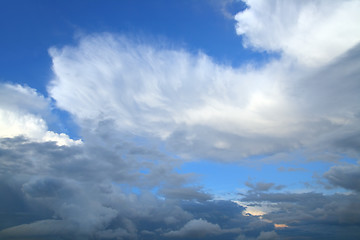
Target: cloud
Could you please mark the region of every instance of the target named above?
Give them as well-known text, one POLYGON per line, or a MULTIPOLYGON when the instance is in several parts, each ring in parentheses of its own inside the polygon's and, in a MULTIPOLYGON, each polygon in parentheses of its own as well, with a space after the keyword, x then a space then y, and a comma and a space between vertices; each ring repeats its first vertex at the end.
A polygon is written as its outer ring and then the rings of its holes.
POLYGON ((283 167, 279 167, 277 170, 280 172, 302 172, 307 170, 303 168, 291 168, 293 167, 286 168, 282 166, 283 167))
POLYGON ((57 238, 60 237, 64 237, 68 236, 76 231, 76 226, 70 222, 59 220, 42 220, 38 221, 28 224, 24 224, 6 229, 0 232, 0 236, 4 239, 24 239, 22 238, 28 239, 33 237, 39 239, 45 239, 49 237, 57 238))
POLYGON ((137 136, 163 145, 170 151, 184 158, 205 158, 226 161, 239 161, 253 155, 268 155, 291 151, 299 148, 318 158, 325 158, 319 154, 326 151, 335 153, 359 154, 355 147, 347 148, 340 144, 345 139, 355 142, 359 133, 359 109, 357 104, 360 100, 357 91, 360 87, 356 76, 359 76, 359 45, 321 68, 309 69, 285 58, 271 61, 260 68, 254 68, 250 65, 236 68, 216 63, 208 56, 202 53, 191 54, 182 49, 151 44, 123 36, 107 34, 99 34, 83 37, 77 46, 67 46, 60 49, 51 48, 50 53, 53 60, 54 78, 49 87, 50 94, 56 101, 58 107, 71 113, 83 130, 83 134, 95 131, 104 122, 113 121, 113 131, 128 135, 137 136))
POLYGON ((148 165, 148 172, 139 172, 149 160, 142 160, 143 154, 148 152, 140 150, 138 145, 133 152, 129 144, 126 149, 112 148, 109 144, 93 149, 93 145, 87 146, 85 141, 83 145, 67 146, 59 146, 52 142, 32 142, 23 137, 0 139, 0 188, 5 197, 0 199, 0 219, 7 219, 0 222, 0 239, 29 239, 33 238, 44 239, 54 238, 101 239, 121 238, 126 239, 140 238, 147 239, 170 239, 178 234, 189 234, 195 237, 201 237, 205 228, 206 237, 221 236, 232 239, 240 232, 239 225, 252 231, 259 232, 263 230, 263 226, 247 226, 256 219, 251 218, 246 219, 241 214, 243 208, 229 201, 213 201, 198 187, 190 187, 187 191, 188 175, 182 175, 172 172, 166 161, 148 165), (169 189, 170 184, 174 192, 181 193, 165 197, 161 197, 162 188, 169 189), (135 186, 139 192, 131 191, 135 186), (189 195, 200 201, 193 201, 189 195))
POLYGON ((206 236, 207 235, 217 235, 221 233, 221 229, 219 225, 210 223, 205 220, 201 219, 194 219, 185 224, 180 230, 175 231, 171 231, 163 235, 168 237, 187 238, 202 238, 206 236))
MULTIPOLYGON (((116 238, 131 239, 135 238, 152 239, 174 239, 179 234, 190 234, 195 238, 203 236, 208 239, 215 239, 219 236, 230 239, 241 233, 255 232, 259 234, 264 229, 264 225, 253 225, 258 220, 241 215, 243 208, 229 201, 217 201, 202 199, 198 201, 193 201, 182 194, 164 198, 153 192, 152 187, 165 188, 169 187, 164 182, 170 183, 175 192, 178 187, 180 193, 187 192, 182 182, 187 183, 186 176, 157 171, 158 167, 164 169, 164 163, 150 167, 148 172, 140 174, 136 171, 144 166, 139 158, 131 158, 131 162, 135 162, 135 166, 126 161, 123 152, 109 154, 115 149, 95 149, 96 154, 89 150, 94 150, 92 145, 88 149, 85 144, 78 146, 59 146, 51 142, 41 143, 29 141, 23 138, 1 139, 0 150, 0 161, 1 191, 6 197, 0 199, 1 219, 6 216, 7 222, 0 222, 0 238, 5 239, 21 238, 26 239, 36 238, 41 239, 56 238, 65 238, 88 239, 92 236, 96 239, 111 239, 116 238), (131 191, 134 186, 139 189, 138 194, 131 191)), ((202 188, 193 187, 188 191, 193 195, 198 196, 195 191, 202 188)), ((127 149, 131 152, 143 153, 144 151, 131 151, 127 149)))
POLYGON ((287 228, 290 227, 285 224, 274 224, 275 229, 276 228, 281 228, 279 229, 283 228, 287 228))
POLYGON ((351 190, 360 191, 360 167, 359 165, 349 164, 350 165, 345 165, 333 166, 329 171, 324 174, 324 176, 329 182, 335 186, 338 186, 347 189, 351 190))
POLYGON ((248 9, 239 13, 234 17, 237 22, 236 31, 239 35, 243 35, 245 46, 250 46, 260 50, 271 51, 278 51, 287 56, 294 58, 303 64, 311 66, 317 66, 325 64, 355 46, 360 41, 360 31, 356 23, 360 21, 359 13, 360 5, 359 1, 324 1, 320 0, 314 1, 277 1, 247 0, 248 9))
MULTIPOLYGON (((6 214, 7 222, 0 222, 0 236, 9 238, 16 237, 29 238, 33 236, 41 237, 61 235, 87 239, 93 234, 106 237, 116 233, 120 233, 122 228, 131 237, 136 236, 138 227, 143 231, 144 225, 139 227, 137 221, 147 223, 151 230, 164 226, 173 227, 180 223, 191 220, 192 215, 181 208, 177 202, 183 200, 174 197, 170 200, 162 200, 150 191, 155 187, 172 185, 174 189, 179 188, 186 192, 186 187, 181 186, 187 182, 187 175, 182 176, 172 171, 171 163, 154 164, 148 163, 148 173, 139 172, 145 165, 141 158, 145 151, 132 151, 130 146, 120 152, 105 145, 105 148, 81 145, 69 146, 59 146, 52 142, 32 142, 27 139, 19 137, 0 139, 0 172, 3 194, 8 196, 0 201, 0 205, 6 209, 15 205, 15 209, 2 212, 6 214), (135 187, 141 190, 137 195, 130 190, 135 187), (43 231, 38 230, 40 225, 47 226, 43 231), (20 211, 23 218, 16 218, 20 211)), ((196 195, 195 189, 191 189, 192 194, 196 195)))
POLYGON ((278 239, 278 235, 275 231, 265 232, 262 231, 258 237, 257 236, 257 240, 267 240, 278 239))
POLYGON ((244 183, 247 187, 251 188, 252 191, 270 191, 268 190, 272 189, 280 190, 286 186, 283 185, 275 185, 274 183, 258 182, 255 184, 252 183, 248 181, 244 183))
POLYGON ((159 193, 163 195, 167 198, 173 198, 180 199, 204 201, 212 199, 212 197, 208 194, 204 192, 203 193, 199 187, 175 188, 177 189, 171 188, 162 189, 159 193))
POLYGON ((50 116, 50 101, 37 93, 36 90, 25 86, 0 83, 0 137, 9 137, 24 136, 33 140, 42 142, 49 141, 53 141, 60 145, 65 145, 80 144, 82 140, 73 140, 63 133, 57 133, 48 130, 48 127, 46 121, 43 117, 50 116))
POLYGON ((204 53, 191 53, 186 50, 120 35, 106 33, 83 36, 76 45, 49 49, 53 64, 54 77, 48 87, 50 101, 29 87, 7 84, 0 84, 0 190, 4 196, 0 200, 0 221, 0 238, 30 238, 108 239, 159 239, 180 238, 263 239, 299 237, 353 239, 359 235, 359 195, 355 180, 358 176, 358 166, 345 165, 332 167, 324 176, 331 184, 355 191, 349 194, 339 194, 270 192, 284 187, 270 182, 245 183, 251 189, 237 201, 218 201, 194 182, 194 174, 179 174, 176 170, 185 161, 195 161, 199 158, 244 163, 258 160, 252 156, 260 156, 265 162, 300 152, 309 159, 326 160, 345 156, 359 157, 360 115, 359 101, 360 49, 357 27, 350 36, 359 2, 276 2, 276 4, 248 1, 249 9, 237 15, 237 32, 245 36, 249 45, 265 50, 282 52, 280 57, 257 67, 247 64, 236 68, 219 63, 204 53), (49 131, 46 118, 51 112, 51 100, 58 107, 70 113, 80 127, 81 145, 64 135, 49 131), (334 24, 334 32, 327 29, 336 22, 349 23, 341 28, 334 24), (307 24, 304 19, 322 24, 307 24), (278 14, 262 14, 273 10, 278 14), (264 23, 269 23, 271 27, 263 28, 264 23), (286 231, 277 227, 287 225, 286 231), (268 211, 254 212, 267 207, 268 211))
POLYGON ((352 238, 359 234, 360 230, 358 226, 360 221, 358 208, 359 194, 337 194, 327 195, 312 192, 306 193, 254 193, 250 192, 240 200, 246 203, 257 204, 259 207, 266 206, 270 203, 272 204, 272 210, 262 215, 262 219, 268 220, 275 224, 287 225, 286 232, 277 232, 285 237, 289 237, 303 238, 308 237, 315 238, 331 236, 335 239, 352 238), (331 229, 327 226, 332 225, 331 229))

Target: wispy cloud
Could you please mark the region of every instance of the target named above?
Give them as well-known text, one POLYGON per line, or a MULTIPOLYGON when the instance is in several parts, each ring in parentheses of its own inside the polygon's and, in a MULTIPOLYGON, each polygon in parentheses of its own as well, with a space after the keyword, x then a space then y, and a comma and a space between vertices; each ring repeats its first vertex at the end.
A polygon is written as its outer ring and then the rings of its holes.
POLYGON ((320 66, 327 63, 358 44, 360 36, 360 30, 356 23, 360 21, 359 13, 360 5, 359 1, 330 1, 319 0, 313 1, 309 0, 294 2, 296 1, 281 1, 273 0, 269 1, 257 0, 250 0, 245 1, 249 6, 246 10, 237 14, 235 18, 238 22, 236 28, 237 33, 244 36, 244 44, 259 50, 272 51, 279 51, 286 56, 297 60, 300 64, 304 64, 310 66, 320 66))
POLYGON ((274 60, 258 69, 247 66, 237 69, 216 63, 209 57, 202 53, 194 55, 180 49, 170 49, 147 44, 121 36, 105 34, 81 38, 79 45, 51 50, 55 76, 49 88, 51 96, 56 100, 57 106, 73 114, 83 129, 94 130, 102 122, 109 120, 114 121, 114 131, 164 142, 168 148, 183 157, 203 157, 220 160, 238 161, 247 156, 285 152, 300 148, 311 151, 313 156, 325 150, 332 152, 352 152, 356 154, 356 149, 347 144, 348 150, 340 146, 343 139, 357 134, 359 121, 357 104, 360 100, 357 91, 359 83, 355 76, 359 75, 358 46, 319 69, 309 69, 286 59, 274 60))

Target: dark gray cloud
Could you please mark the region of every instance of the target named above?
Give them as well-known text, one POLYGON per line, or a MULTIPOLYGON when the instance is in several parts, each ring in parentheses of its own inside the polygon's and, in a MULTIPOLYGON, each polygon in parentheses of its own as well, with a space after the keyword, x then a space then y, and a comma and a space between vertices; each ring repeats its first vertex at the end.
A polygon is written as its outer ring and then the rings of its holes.
MULTIPOLYGON (((1 190, 4 197, 0 199, 0 219, 7 219, 0 222, 0 239, 146 239, 234 239, 241 235, 257 238, 261 231, 270 231, 274 229, 272 224, 259 221, 257 217, 241 215, 244 208, 230 201, 215 201, 198 186, 186 186, 191 176, 179 174, 173 171, 170 163, 160 161, 156 164, 145 164, 148 171, 142 172, 144 156, 148 157, 146 163, 153 152, 145 148, 141 150, 138 145, 135 151, 131 150, 131 144, 122 144, 114 146, 98 147, 82 145, 78 146, 59 146, 52 142, 42 143, 35 143, 21 137, 0 140, 0 156, 1 190)), ((158 153, 152 156, 161 158, 166 157, 158 153)))
MULTIPOLYGON (((28 231, 29 236, 52 236, 58 231, 62 231, 64 235, 83 235, 87 236, 103 228, 122 215, 132 218, 140 218, 172 224, 191 219, 191 215, 169 201, 162 201, 155 197, 150 191, 153 187, 170 184, 175 188, 180 187, 186 191, 182 184, 187 182, 187 177, 175 173, 170 165, 164 164, 143 164, 141 160, 136 160, 134 151, 130 154, 124 150, 119 151, 109 148, 97 148, 81 146, 63 147, 58 146, 54 143, 34 143, 20 137, 12 139, 0 139, 1 156, 0 170, 4 193, 7 197, 2 199, 2 206, 12 206, 19 210, 7 211, 1 219, 6 216, 10 221, 2 223, 1 229, 12 227, 1 232, 5 237, 17 232, 23 235, 28 231), (37 230, 41 224, 49 225, 49 232, 37 230), (134 187, 144 192, 139 196, 131 192, 134 187), (149 169, 145 174, 140 171, 145 166, 149 169), (72 224, 78 227, 74 229, 67 227, 72 224), (17 217, 21 210, 22 218, 17 217), (18 227, 11 226, 7 223, 12 223, 18 227)), ((149 155, 148 151, 139 151, 137 157, 141 159, 145 152, 149 155)), ((196 189, 190 189, 191 194, 196 195, 196 189)), ((122 218, 118 221, 126 221, 122 218)))
POLYGON ((203 238, 207 236, 208 235, 217 235, 221 234, 222 231, 218 224, 214 224, 210 223, 205 220, 201 219, 193 219, 184 225, 181 229, 173 231, 168 232, 164 234, 165 237, 176 238, 188 239, 195 238, 203 238))
POLYGON ((351 190, 354 190, 360 192, 360 165, 348 164, 349 165, 334 166, 327 172, 323 175, 332 185, 340 187, 351 190))
POLYGON ((132 148, 130 143, 117 141, 112 145, 114 138, 107 144, 91 144, 101 142, 105 143, 110 139, 104 136, 97 139, 93 135, 88 147, 84 144, 77 146, 59 146, 52 142, 38 143, 22 137, 0 139, 0 174, 2 195, 7 196, 0 199, 1 212, 0 213, 0 239, 138 239, 167 239, 176 238, 199 239, 236 238, 240 233, 257 235, 264 230, 264 224, 256 224, 258 219, 241 215, 244 208, 230 201, 216 201, 199 186, 189 185, 192 175, 175 173, 172 161, 162 161, 166 156, 155 151, 137 146, 132 148), (156 163, 150 159, 157 159, 156 163))
POLYGON ((286 224, 288 227, 278 231, 276 233, 285 238, 304 239, 308 238, 311 239, 328 238, 333 239, 355 239, 360 233, 360 195, 356 194, 349 194, 351 195, 341 194, 326 195, 319 193, 258 193, 249 192, 241 201, 245 202, 256 203, 260 206, 270 204, 273 209, 261 217, 271 221, 275 224, 286 224))

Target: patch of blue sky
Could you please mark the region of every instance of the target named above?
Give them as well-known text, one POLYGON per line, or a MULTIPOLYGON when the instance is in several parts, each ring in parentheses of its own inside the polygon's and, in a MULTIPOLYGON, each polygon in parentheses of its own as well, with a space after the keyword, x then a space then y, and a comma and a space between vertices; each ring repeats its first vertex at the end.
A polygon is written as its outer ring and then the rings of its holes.
POLYGON ((140 173, 145 174, 149 174, 150 172, 150 170, 146 168, 143 168, 139 170, 140 173))
POLYGON ((248 178, 255 170, 249 167, 240 166, 235 163, 226 163, 212 162, 204 160, 203 161, 191 162, 187 162, 182 165, 178 170, 179 173, 196 173, 197 178, 199 184, 203 186, 206 191, 208 191, 217 196, 221 196, 226 197, 228 194, 233 193, 239 188, 241 188, 243 183, 248 180, 248 178))
MULTIPOLYGON (((257 183, 258 182, 274 183, 274 188, 270 191, 276 191, 276 186, 284 186, 277 191, 296 192, 320 192, 324 193, 339 192, 339 189, 326 189, 324 184, 318 182, 318 176, 321 176, 336 164, 332 162, 314 161, 304 161, 301 156, 291 161, 284 161, 279 164, 270 163, 257 166, 255 165, 232 163, 222 163, 203 160, 195 162, 185 162, 177 172, 184 173, 196 173, 198 178, 198 183, 202 185, 206 190, 219 197, 237 197, 232 194, 236 192, 241 193, 251 189, 245 185, 245 182, 257 183)), ((348 159, 345 161, 355 161, 348 159)))
POLYGON ((76 123, 73 118, 71 114, 66 111, 60 109, 55 107, 53 107, 51 111, 52 111, 52 117, 47 122, 49 130, 52 131, 59 133, 63 133, 67 134, 70 138, 75 140, 80 139, 81 139, 81 135, 80 128, 76 123))

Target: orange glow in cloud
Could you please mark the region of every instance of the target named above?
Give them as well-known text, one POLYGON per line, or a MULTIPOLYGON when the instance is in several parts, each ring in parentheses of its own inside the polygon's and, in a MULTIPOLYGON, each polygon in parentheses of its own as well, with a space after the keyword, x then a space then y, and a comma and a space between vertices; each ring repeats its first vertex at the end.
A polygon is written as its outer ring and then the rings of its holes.
POLYGON ((290 227, 288 225, 284 224, 276 224, 275 222, 274 227, 277 228, 285 228, 290 227))

